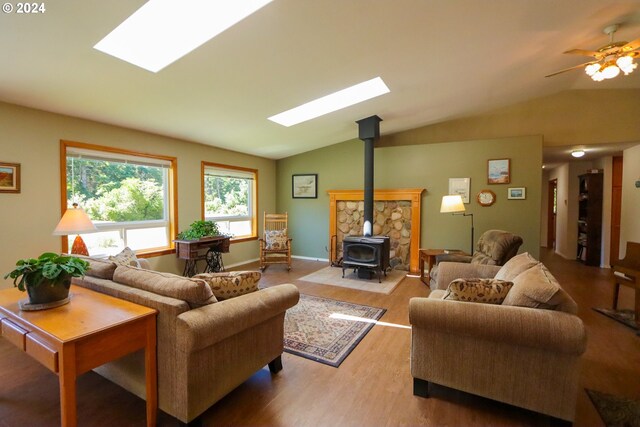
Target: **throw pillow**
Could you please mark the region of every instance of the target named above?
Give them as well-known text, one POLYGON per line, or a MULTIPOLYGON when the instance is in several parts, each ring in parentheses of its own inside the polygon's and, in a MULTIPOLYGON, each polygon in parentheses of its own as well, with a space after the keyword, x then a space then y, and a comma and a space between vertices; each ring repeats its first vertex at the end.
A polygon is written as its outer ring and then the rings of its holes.
POLYGON ((534 258, 527 252, 515 256, 505 263, 496 274, 494 278, 497 279, 511 281, 521 273, 538 264, 540 262, 534 258))
POLYGON ((113 262, 106 259, 100 259, 79 255, 74 255, 74 256, 82 259, 89 262, 89 269, 86 271, 86 275, 103 279, 112 280, 114 272, 117 266, 117 264, 113 262))
POLYGON ((202 280, 188 278, 169 273, 160 272, 142 269, 130 266, 121 265, 117 267, 114 273, 113 280, 118 283, 187 302, 191 308, 195 308, 217 302, 217 300, 208 284, 202 280))
POLYGON ((261 273, 254 271, 236 271, 234 272, 208 273, 196 275, 192 277, 196 279, 201 279, 208 283, 215 297, 220 301, 257 291, 258 289, 258 282, 261 277, 261 273))
POLYGON ((514 283, 502 280, 479 278, 473 278, 471 279, 457 279, 452 281, 448 286, 443 299, 448 300, 473 302, 493 304, 501 304, 507 295, 514 283))
POLYGON ((118 254, 113 256, 109 256, 109 260, 113 262, 118 265, 128 265, 138 267, 140 267, 140 263, 138 261, 134 251, 129 248, 130 247, 126 247, 118 254))
POLYGON ((288 243, 287 232, 287 228, 282 230, 270 230, 265 232, 266 250, 279 250, 286 249, 288 243))
POLYGON ((549 271, 542 263, 538 264, 521 273, 513 279, 513 286, 502 304, 504 305, 557 310, 569 312, 577 312, 577 307, 574 301, 562 289, 557 281, 549 271))

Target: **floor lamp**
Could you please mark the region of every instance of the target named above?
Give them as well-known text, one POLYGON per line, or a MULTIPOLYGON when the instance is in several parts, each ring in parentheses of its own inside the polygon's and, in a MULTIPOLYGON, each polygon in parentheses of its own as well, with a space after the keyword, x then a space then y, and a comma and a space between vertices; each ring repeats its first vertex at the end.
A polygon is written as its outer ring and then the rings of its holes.
POLYGON ((78 204, 74 203, 72 208, 67 209, 60 221, 54 230, 53 235, 77 235, 73 243, 71 251, 72 254, 89 256, 87 247, 80 235, 80 233, 91 232, 98 230, 97 229, 83 209, 79 208, 78 204))
POLYGON ((451 213, 455 215, 471 216, 471 247, 470 254, 473 255, 474 239, 474 232, 473 213, 466 213, 465 209, 461 195, 447 195, 443 196, 441 206, 440 213, 451 213))

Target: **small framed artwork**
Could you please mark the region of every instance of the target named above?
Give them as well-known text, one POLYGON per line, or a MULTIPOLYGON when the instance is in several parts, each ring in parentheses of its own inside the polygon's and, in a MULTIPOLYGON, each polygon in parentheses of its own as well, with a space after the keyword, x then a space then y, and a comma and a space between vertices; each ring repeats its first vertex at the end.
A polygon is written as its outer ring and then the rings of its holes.
POLYGON ((526 188, 524 187, 515 187, 511 188, 508 188, 508 199, 518 200, 522 200, 526 199, 526 188))
POLYGON ((506 184, 510 183, 510 159, 489 159, 488 162, 488 184, 506 184))
POLYGON ((0 162, 0 193, 20 193, 20 164, 16 163, 10 163, 0 162))
POLYGON ((470 189, 470 178, 449 178, 449 186, 448 195, 460 195, 464 203, 470 203, 469 197, 470 189))
POLYGON ((292 198, 317 198, 317 174, 293 174, 292 177, 292 198))

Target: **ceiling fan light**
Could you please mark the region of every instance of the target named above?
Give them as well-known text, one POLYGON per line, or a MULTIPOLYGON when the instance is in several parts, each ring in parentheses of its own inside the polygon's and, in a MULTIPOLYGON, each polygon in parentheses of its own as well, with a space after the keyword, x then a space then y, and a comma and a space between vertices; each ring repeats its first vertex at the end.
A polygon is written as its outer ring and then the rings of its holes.
POLYGON ((592 63, 594 64, 590 64, 585 67, 585 71, 587 75, 592 76, 597 72, 600 70, 600 64, 598 63, 592 63))
POLYGON ((632 72, 637 68, 638 64, 631 61, 628 65, 620 66, 620 68, 624 73, 626 75, 630 74, 632 72))
POLYGON ((603 81, 605 78, 602 72, 600 71, 597 72, 591 76, 592 79, 597 82, 603 81))
POLYGON ((616 61, 617 66, 621 68, 623 70, 628 67, 632 65, 633 61, 633 58, 629 56, 620 56, 616 61))
POLYGON ((615 64, 611 63, 605 67, 602 71, 602 74, 605 79, 611 79, 616 77, 620 72, 620 68, 618 68, 615 64))

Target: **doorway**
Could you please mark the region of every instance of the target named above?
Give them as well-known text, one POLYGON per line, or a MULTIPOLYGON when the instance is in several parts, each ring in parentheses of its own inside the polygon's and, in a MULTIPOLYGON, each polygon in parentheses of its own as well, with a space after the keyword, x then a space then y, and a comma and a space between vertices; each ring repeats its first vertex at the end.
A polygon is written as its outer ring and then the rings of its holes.
POLYGON ((612 188, 611 211, 611 232, 610 255, 610 264, 612 265, 618 261, 619 254, 620 238, 621 207, 622 191, 623 156, 614 156, 612 160, 612 188))
POLYGON ((556 228, 557 206, 557 179, 549 180, 548 187, 548 197, 547 222, 548 226, 547 233, 547 247, 552 248, 555 250, 556 246, 556 228))

